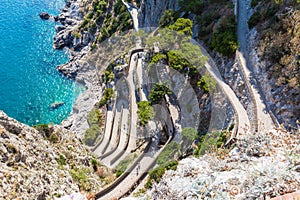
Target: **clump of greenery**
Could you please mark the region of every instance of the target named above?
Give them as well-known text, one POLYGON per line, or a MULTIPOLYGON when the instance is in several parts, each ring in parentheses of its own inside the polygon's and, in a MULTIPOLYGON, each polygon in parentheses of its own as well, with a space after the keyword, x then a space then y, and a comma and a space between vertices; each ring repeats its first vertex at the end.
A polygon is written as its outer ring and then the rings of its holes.
POLYGON ((173 24, 178 17, 175 15, 177 15, 175 11, 173 10, 165 10, 164 14, 163 15, 160 19, 158 25, 159 23, 159 27, 163 28, 172 24, 173 24))
POLYGON ((203 75, 200 80, 199 80, 197 84, 199 87, 200 88, 206 93, 212 92, 216 90, 216 83, 214 79, 210 76, 206 75, 203 75))
POLYGON ((47 124, 39 124, 35 125, 32 127, 39 131, 39 133, 40 133, 45 137, 49 138, 51 135, 53 131, 53 128, 47 124))
POLYGON ((172 160, 174 161, 164 162, 164 164, 160 165, 157 167, 149 171, 149 176, 147 181, 145 185, 145 188, 148 189, 152 187, 153 181, 159 183, 166 170, 176 170, 178 165, 178 161, 172 160))
POLYGON ((103 94, 103 96, 99 103, 99 107, 103 107, 104 105, 109 103, 114 96, 114 90, 111 88, 106 88, 103 94))
POLYGON ((258 4, 259 1, 257 0, 252 0, 251 3, 251 8, 255 8, 258 4))
POLYGON ((58 158, 56 158, 57 163, 61 166, 66 165, 66 159, 64 155, 60 154, 58 158))
POLYGON ((262 16, 261 16, 260 12, 257 12, 253 13, 253 14, 248 21, 248 25, 250 29, 251 29, 257 25, 261 20, 262 16))
POLYGON ((192 36, 192 32, 193 22, 189 19, 182 18, 178 18, 175 23, 168 26, 168 29, 172 30, 177 32, 188 36, 192 36))
POLYGON ((130 155, 125 158, 117 165, 116 170, 116 177, 118 177, 123 174, 126 170, 130 163, 132 163, 137 156, 137 154, 132 154, 134 155, 130 155))
POLYGON ((96 108, 93 108, 91 112, 88 114, 87 119, 89 126, 89 130, 88 128, 84 134, 83 141, 86 145, 91 146, 93 146, 98 136, 100 135, 101 131, 100 125, 102 121, 102 115, 100 111, 96 108))
POLYGON ((203 136, 198 144, 198 148, 195 152, 195 155, 198 156, 204 154, 206 151, 211 150, 213 150, 222 147, 224 143, 225 143, 227 138, 227 133, 224 131, 220 131, 222 132, 216 131, 218 132, 212 132, 214 133, 207 134, 203 136))
POLYGON ((164 84, 155 83, 150 92, 149 96, 149 100, 150 100, 152 105, 155 104, 156 104, 160 103, 163 99, 165 95, 172 94, 171 90, 164 84))
POLYGON ((216 32, 213 33, 212 40, 210 45, 211 47, 225 56, 229 56, 234 55, 234 54, 238 47, 237 34, 236 35, 237 28, 237 24, 234 16, 233 16, 229 18, 223 18, 221 22, 220 21, 220 25, 217 29, 216 32))
POLYGON ((167 60, 167 56, 165 54, 157 53, 155 54, 151 57, 150 64, 156 64, 160 61, 163 60, 167 60))
POLYGON ((74 181, 78 183, 80 189, 82 190, 89 191, 90 189, 89 181, 88 180, 90 172, 87 168, 80 168, 74 167, 74 168, 70 170, 71 177, 72 177, 74 181))
POLYGON ((140 123, 143 125, 147 124, 149 120, 150 120, 154 117, 154 113, 155 114, 150 102, 146 101, 140 101, 142 102, 138 102, 138 110, 137 112, 140 123))
POLYGON ((159 165, 161 165, 165 163, 170 160, 173 160, 176 155, 177 157, 180 153, 180 144, 177 142, 173 141, 169 143, 165 148, 159 155, 156 162, 159 165))
POLYGON ((182 73, 187 72, 188 68, 190 68, 193 66, 188 61, 180 56, 179 56, 177 52, 173 50, 172 50, 167 53, 168 58, 169 66, 174 69, 177 70, 182 73))

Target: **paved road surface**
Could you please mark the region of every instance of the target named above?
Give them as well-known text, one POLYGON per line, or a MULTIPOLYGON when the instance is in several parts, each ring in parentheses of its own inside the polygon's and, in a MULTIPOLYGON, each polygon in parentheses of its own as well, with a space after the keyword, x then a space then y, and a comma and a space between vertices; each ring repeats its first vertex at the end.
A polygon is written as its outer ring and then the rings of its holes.
POLYGON ((237 54, 241 63, 239 65, 242 69, 243 74, 246 81, 250 84, 250 88, 248 89, 252 91, 253 100, 256 108, 257 116, 258 127, 258 131, 261 131, 267 129, 273 128, 274 126, 273 122, 266 108, 266 106, 263 94, 259 91, 257 83, 254 76, 253 69, 250 64, 247 51, 246 49, 247 45, 247 34, 249 31, 247 21, 247 6, 245 1, 243 0, 237 0, 239 1, 238 12, 238 39, 240 46, 240 48, 237 54))

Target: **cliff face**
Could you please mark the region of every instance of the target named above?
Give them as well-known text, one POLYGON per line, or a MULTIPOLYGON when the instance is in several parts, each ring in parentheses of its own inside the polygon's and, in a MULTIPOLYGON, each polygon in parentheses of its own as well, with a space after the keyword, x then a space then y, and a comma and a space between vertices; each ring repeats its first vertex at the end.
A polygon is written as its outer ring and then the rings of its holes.
POLYGON ((140 29, 141 28, 144 27, 153 27, 158 26, 158 22, 165 10, 169 9, 178 10, 178 4, 177 0, 145 0, 143 1, 142 1, 138 16, 140 29))
POLYGON ((101 183, 100 178, 94 172, 91 162, 93 158, 89 152, 81 143, 74 134, 58 126, 48 129, 43 129, 48 131, 42 132, 9 118, 6 114, 0 111, 0 199, 49 199, 77 191, 82 190, 90 190, 96 192, 100 189, 101 183))

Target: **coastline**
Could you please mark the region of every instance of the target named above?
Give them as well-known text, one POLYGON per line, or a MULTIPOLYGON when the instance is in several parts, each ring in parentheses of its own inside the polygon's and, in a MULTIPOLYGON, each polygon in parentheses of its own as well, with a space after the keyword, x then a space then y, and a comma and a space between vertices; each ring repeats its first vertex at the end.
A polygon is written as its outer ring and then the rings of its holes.
POLYGON ((80 10, 84 2, 80 2, 76 0, 67 0, 65 7, 61 10, 59 15, 55 17, 55 20, 62 24, 55 27, 56 31, 53 46, 56 49, 68 48, 70 55, 69 61, 65 64, 57 66, 57 70, 63 75, 77 82, 85 87, 85 91, 80 94, 76 100, 71 112, 69 116, 60 123, 63 127, 75 132, 80 137, 89 127, 87 120, 87 115, 93 108, 95 104, 99 102, 102 94, 102 89, 100 80, 97 75, 95 68, 91 68, 86 61, 90 48, 89 44, 94 38, 87 32, 85 33, 79 38, 74 37, 73 31, 83 20, 83 14, 80 10))

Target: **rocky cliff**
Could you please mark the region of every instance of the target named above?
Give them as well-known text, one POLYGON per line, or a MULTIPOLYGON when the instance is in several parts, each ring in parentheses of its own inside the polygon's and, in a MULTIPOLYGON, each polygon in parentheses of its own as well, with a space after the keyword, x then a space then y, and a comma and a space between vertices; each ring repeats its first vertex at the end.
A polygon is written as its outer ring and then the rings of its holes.
POLYGON ((140 27, 157 27, 158 25, 159 20, 163 14, 165 10, 170 9, 174 10, 178 10, 178 1, 176 0, 143 0, 140 8, 138 18, 140 27))
POLYGON ((300 189, 300 161, 299 152, 300 148, 299 139, 299 135, 294 135, 282 130, 270 130, 265 132, 255 134, 237 142, 236 147, 230 150, 220 149, 215 152, 209 152, 205 155, 198 158, 187 158, 180 161, 176 171, 168 170, 159 183, 154 184, 151 190, 146 191, 145 194, 137 193, 138 198, 131 198, 131 200, 136 199, 165 199, 221 199, 269 199, 276 196, 294 192, 300 189))
POLYGON ((72 133, 58 126, 48 128, 45 127, 39 131, 26 125, 22 124, 11 118, 1 111, 0 114, 0 199, 50 199, 82 190, 95 192, 99 191, 102 185, 99 177, 94 171, 92 162, 93 156, 82 144, 80 140, 72 133))

